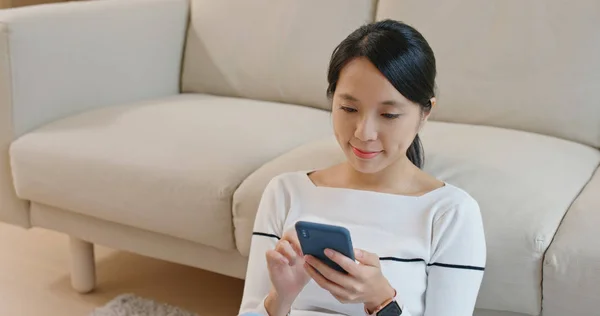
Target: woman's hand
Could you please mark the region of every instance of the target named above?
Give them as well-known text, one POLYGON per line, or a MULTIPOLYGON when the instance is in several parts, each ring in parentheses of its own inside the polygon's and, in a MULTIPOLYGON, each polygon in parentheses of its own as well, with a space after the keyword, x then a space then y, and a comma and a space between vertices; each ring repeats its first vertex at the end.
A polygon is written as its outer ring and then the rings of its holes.
POLYGON ((371 311, 376 308, 387 300, 394 297, 395 291, 381 272, 379 257, 376 255, 359 249, 355 249, 355 257, 359 263, 337 252, 329 249, 325 251, 325 255, 344 269, 348 274, 341 273, 333 269, 314 257, 310 256, 306 256, 306 261, 305 268, 307 272, 318 285, 332 294, 336 299, 342 303, 363 303, 368 310, 371 311))
POLYGON ((304 260, 297 236, 295 230, 290 230, 284 234, 273 250, 267 251, 266 255, 267 265, 271 282, 273 287, 265 304, 271 315, 285 314, 288 310, 295 299, 310 280, 310 277, 304 269, 304 260))

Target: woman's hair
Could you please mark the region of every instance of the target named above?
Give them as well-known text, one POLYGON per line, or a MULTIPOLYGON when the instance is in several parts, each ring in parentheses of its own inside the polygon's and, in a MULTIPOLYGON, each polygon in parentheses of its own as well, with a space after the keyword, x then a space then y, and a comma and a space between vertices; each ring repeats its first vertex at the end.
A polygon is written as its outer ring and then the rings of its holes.
MULTIPOLYGON (((435 96, 436 63, 433 51, 422 35, 414 28, 401 22, 390 20, 384 20, 379 22, 364 25, 352 33, 337 46, 332 55, 328 72, 328 83, 327 96, 331 99, 334 94, 341 70, 348 62, 355 58, 364 57, 370 61, 404 97, 419 105, 424 114, 432 110, 431 98, 435 96)), ((418 167, 422 169, 424 162, 424 153, 418 133, 406 153, 409 160, 418 167)))

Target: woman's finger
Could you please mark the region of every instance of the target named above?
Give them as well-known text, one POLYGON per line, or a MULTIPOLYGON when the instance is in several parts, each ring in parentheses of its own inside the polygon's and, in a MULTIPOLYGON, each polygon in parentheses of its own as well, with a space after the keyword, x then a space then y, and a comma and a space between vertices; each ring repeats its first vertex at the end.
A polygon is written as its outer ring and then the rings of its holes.
POLYGON ((290 266, 296 263, 298 255, 297 254, 293 249, 287 240, 280 240, 276 245, 275 250, 285 257, 288 261, 290 266))
POLYGON ((289 262, 290 265, 293 265, 297 263, 298 259, 298 255, 291 245, 287 240, 281 240, 278 244, 277 250, 285 257, 286 257, 289 262))
POLYGON ((266 257, 267 264, 272 267, 276 267, 282 265, 289 265, 289 260, 279 252, 274 250, 268 250, 265 255, 266 257))
POLYGON ((290 231, 286 232, 282 238, 282 240, 287 240, 292 246, 292 247, 296 252, 299 256, 303 256, 303 254, 296 231, 294 230, 288 230, 290 231))
POLYGON ((306 261, 304 265, 305 270, 314 281, 322 288, 328 291, 333 295, 337 297, 344 297, 346 292, 342 287, 328 280, 323 276, 312 266, 306 261))
POLYGON ((290 243, 292 247, 298 256, 303 257, 304 255, 301 247, 298 241, 293 241, 293 239, 290 243))
POLYGON ((325 249, 325 255, 334 262, 336 263, 347 272, 352 275, 356 276, 358 274, 359 266, 356 261, 353 260, 340 253, 330 249, 325 249))
POLYGON ((325 278, 330 281, 344 288, 351 288, 355 281, 353 276, 344 274, 331 268, 327 265, 318 259, 312 256, 306 256, 305 261, 317 271, 325 278))
POLYGON ((360 249, 354 249, 355 256, 358 262, 359 262, 364 265, 372 266, 376 267, 380 267, 380 261, 379 256, 373 253, 360 249))

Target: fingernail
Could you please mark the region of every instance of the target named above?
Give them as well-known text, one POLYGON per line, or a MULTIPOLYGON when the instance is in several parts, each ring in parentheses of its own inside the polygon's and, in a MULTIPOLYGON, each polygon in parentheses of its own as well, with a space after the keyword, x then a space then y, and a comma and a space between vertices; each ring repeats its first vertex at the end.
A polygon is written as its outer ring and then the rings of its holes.
POLYGON ((327 248, 324 252, 326 256, 331 257, 335 254, 334 253, 332 250, 328 249, 327 248))
POLYGON ((362 258, 363 254, 361 250, 357 249, 355 249, 355 257, 358 258, 362 258))
POLYGON ((282 258, 280 261, 284 264, 288 265, 289 263, 289 262, 286 258, 282 258))

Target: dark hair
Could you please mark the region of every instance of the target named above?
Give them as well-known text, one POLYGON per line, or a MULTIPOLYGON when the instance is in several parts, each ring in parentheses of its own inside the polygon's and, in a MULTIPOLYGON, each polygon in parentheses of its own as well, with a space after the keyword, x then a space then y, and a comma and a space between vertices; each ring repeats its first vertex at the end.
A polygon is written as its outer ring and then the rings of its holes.
MULTIPOLYGON (((351 60, 358 57, 365 57, 370 60, 396 89, 405 97, 411 101, 417 103, 421 108, 422 112, 427 113, 432 109, 431 98, 435 96, 436 63, 433 51, 422 35, 414 28, 404 23, 392 20, 385 20, 365 25, 353 32, 336 47, 332 55, 328 72, 328 83, 327 96, 332 99, 342 68, 351 60)), ((406 153, 409 160, 418 167, 422 169, 424 162, 424 153, 418 133, 406 153)))

